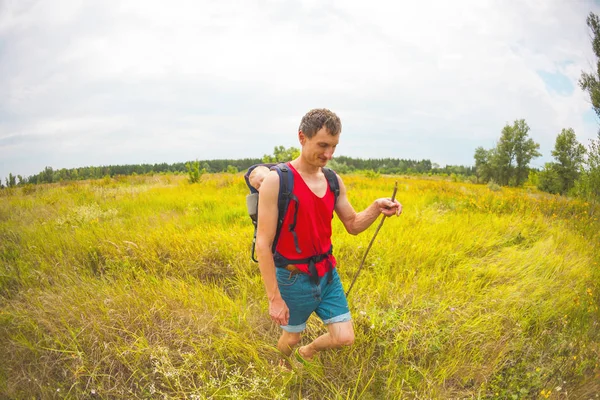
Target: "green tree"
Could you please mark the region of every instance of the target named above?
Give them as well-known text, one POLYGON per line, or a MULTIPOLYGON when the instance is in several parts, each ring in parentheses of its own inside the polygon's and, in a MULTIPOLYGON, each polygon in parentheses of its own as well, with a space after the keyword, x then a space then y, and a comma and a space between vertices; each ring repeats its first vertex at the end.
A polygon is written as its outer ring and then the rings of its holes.
POLYGON ((533 158, 541 156, 538 150, 540 146, 527 136, 530 129, 524 119, 519 120, 515 120, 512 126, 508 125, 504 127, 499 141, 497 144, 495 154, 492 161, 492 167, 498 180, 501 185, 511 185, 520 186, 527 179, 529 167, 529 164, 533 158))
POLYGON ((188 179, 190 183, 198 183, 202 174, 206 172, 204 169, 200 170, 200 163, 197 159, 196 161, 186 163, 186 166, 188 174, 188 179))
POLYGON ((514 147, 516 164, 515 175, 516 180, 515 185, 520 186, 524 183, 527 178, 529 169, 529 164, 533 158, 536 158, 542 156, 539 151, 540 145, 528 137, 529 128, 524 119, 515 121, 513 126, 515 143, 514 147))
POLYGON ((228 165, 226 171, 227 173, 234 174, 238 173, 238 171, 237 167, 230 165, 228 165))
POLYGON ((556 163, 546 163, 543 170, 539 174, 538 179, 538 183, 537 187, 541 190, 550 193, 556 194, 561 193, 562 186, 556 163))
POLYGON ((577 141, 573 128, 568 129, 563 129, 556 139, 554 150, 552 152, 552 156, 556 159, 557 163, 554 167, 560 183, 560 194, 566 194, 572 188, 579 175, 579 172, 583 164, 585 152, 585 147, 577 141))
MULTIPOLYGON (((505 186, 510 185, 520 186, 528 179, 529 171, 529 164, 533 158, 540 156, 538 144, 528 137, 529 127, 524 119, 516 120, 512 125, 505 125, 502 130, 500 138, 493 149, 487 150, 482 147, 478 147, 475 151, 474 157, 475 161, 475 172, 479 182, 486 182, 493 181, 505 186)), ((471 171, 465 171, 465 175, 471 174, 471 171)))
POLYGON ((577 195, 585 198, 591 201, 598 201, 600 198, 600 134, 599 132, 596 140, 591 140, 587 150, 587 158, 585 162, 585 167, 582 171, 580 177, 575 186, 577 195))
POLYGON ((491 162, 494 156, 494 150, 485 150, 482 146, 476 148, 474 156, 475 162, 475 171, 477 178, 478 182, 487 182, 493 178, 493 171, 492 167, 491 162))
POLYGON ((579 82, 580 86, 583 90, 587 91, 590 96, 592 106, 597 115, 600 116, 600 21, 597 15, 592 12, 591 11, 587 18, 586 22, 591 32, 592 37, 591 39, 593 52, 599 60, 596 60, 596 69, 593 73, 582 72, 579 82))
POLYGON ((10 175, 6 178, 5 179, 7 188, 8 187, 12 187, 16 186, 16 177, 10 173, 9 174, 10 175))
POLYGON ((500 140, 497 142, 495 155, 491 161, 492 161, 493 168, 499 184, 505 186, 509 185, 514 172, 515 152, 515 132, 512 126, 506 125, 502 130, 500 140))
MULTIPOLYGON (((582 72, 579 82, 581 88, 588 92, 594 110, 599 117, 600 115, 600 20, 598 16, 591 11, 587 18, 586 22, 591 34, 592 49, 597 58, 595 71, 590 73, 586 72, 582 72)), ((597 139, 591 141, 587 151, 587 155, 586 166, 582 173, 578 182, 576 182, 576 191, 579 195, 595 201, 600 198, 600 132, 597 139)))
POLYGON ((296 158, 300 155, 300 150, 295 147, 291 147, 286 149, 284 146, 275 146, 274 150, 273 155, 264 155, 262 161, 265 163, 277 163, 290 161, 296 158))
POLYGON ((587 160, 588 173, 590 178, 589 180, 590 184, 590 192, 596 199, 600 199, 600 134, 599 132, 597 140, 591 140, 588 150, 587 155, 588 155, 587 160))
POLYGON ((47 183, 52 183, 54 180, 54 172, 52 168, 47 166, 41 174, 41 181, 47 183))
POLYGON ((537 187, 539 184, 539 173, 537 170, 531 169, 529 172, 527 181, 526 181, 524 185, 537 187))
POLYGON ((350 167, 343 162, 339 162, 334 159, 333 159, 328 162, 327 166, 335 171, 339 174, 342 174, 350 172, 350 167))

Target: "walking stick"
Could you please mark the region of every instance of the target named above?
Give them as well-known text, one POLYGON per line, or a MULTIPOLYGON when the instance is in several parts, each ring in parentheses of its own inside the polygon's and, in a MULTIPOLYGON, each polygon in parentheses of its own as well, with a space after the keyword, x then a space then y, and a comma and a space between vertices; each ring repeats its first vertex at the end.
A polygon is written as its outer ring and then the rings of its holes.
MULTIPOLYGON (((373 244, 375 239, 385 220, 387 216, 383 215, 379 224, 367 248, 363 257, 360 265, 357 271, 349 288, 346 293, 347 298, 352 288, 355 283, 357 278, 360 273, 365 261, 369 251, 373 244)), ((398 185, 396 181, 391 200, 392 202, 395 200, 395 196, 397 192, 398 185)))

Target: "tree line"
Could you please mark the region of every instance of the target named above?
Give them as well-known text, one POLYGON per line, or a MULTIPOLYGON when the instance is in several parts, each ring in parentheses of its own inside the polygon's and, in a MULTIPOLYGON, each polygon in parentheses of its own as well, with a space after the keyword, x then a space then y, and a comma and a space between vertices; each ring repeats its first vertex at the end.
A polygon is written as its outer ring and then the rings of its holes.
MULTIPOLYGON (((199 176, 205 173, 234 173, 245 170, 254 164, 282 162, 291 160, 300 152, 296 147, 285 148, 279 145, 274 151, 273 155, 266 155, 260 158, 199 160, 169 164, 165 163, 97 166, 90 166, 67 169, 55 169, 47 166, 43 171, 25 178, 20 175, 15 176, 11 173, 2 186, 10 187, 28 184, 52 183, 66 181, 93 179, 99 179, 107 176, 111 177, 119 175, 137 175, 161 173, 187 173, 194 177, 190 180, 197 182, 199 176)), ((401 174, 420 173, 449 174, 453 173, 467 176, 473 174, 475 168, 469 167, 448 165, 442 168, 428 160, 417 160, 390 158, 372 159, 366 159, 341 156, 331 162, 330 167, 341 173, 369 170, 385 174, 401 174)))
MULTIPOLYGON (((113 165, 101 166, 90 166, 68 169, 64 168, 60 169, 54 169, 51 167, 46 167, 43 171, 25 178, 19 175, 15 176, 11 173, 5 182, 8 187, 26 184, 52 183, 56 182, 91 179, 99 179, 109 175, 111 177, 119 175, 137 175, 161 173, 184 173, 188 172, 187 162, 180 162, 171 164, 166 163, 144 164, 113 165)), ((225 172, 234 168, 236 172, 256 163, 262 162, 260 158, 247 158, 245 159, 227 159, 207 160, 197 161, 206 172, 225 172)))

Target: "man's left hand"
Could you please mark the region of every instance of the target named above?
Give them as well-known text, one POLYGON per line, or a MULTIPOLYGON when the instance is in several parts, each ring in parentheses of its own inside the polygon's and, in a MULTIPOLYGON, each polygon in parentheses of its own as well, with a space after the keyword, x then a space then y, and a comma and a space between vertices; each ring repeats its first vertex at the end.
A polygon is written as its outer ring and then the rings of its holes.
POLYGON ((381 213, 388 217, 390 217, 394 215, 399 216, 402 212, 402 205, 396 200, 392 201, 391 199, 387 198, 381 198, 376 200, 376 201, 381 213))

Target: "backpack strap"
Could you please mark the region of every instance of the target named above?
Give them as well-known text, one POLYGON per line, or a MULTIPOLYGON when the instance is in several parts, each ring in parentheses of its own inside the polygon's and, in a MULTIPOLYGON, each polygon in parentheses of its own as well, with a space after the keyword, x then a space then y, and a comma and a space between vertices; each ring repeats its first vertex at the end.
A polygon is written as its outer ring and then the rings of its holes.
POLYGON ((297 197, 293 194, 294 180, 293 174, 286 163, 281 163, 270 168, 277 172, 280 180, 278 199, 278 215, 276 235, 275 236, 272 247, 272 252, 275 253, 277 244, 290 201, 294 200, 296 204, 292 223, 287 227, 293 236, 297 253, 301 253, 299 246, 297 235, 295 231, 295 226, 297 222, 297 215, 299 204, 297 197))
POLYGON ((333 192, 334 196, 334 205, 336 204, 340 193, 339 180, 338 182, 337 174, 331 169, 327 167, 322 167, 322 170, 326 178, 329 185, 330 190, 333 192))

